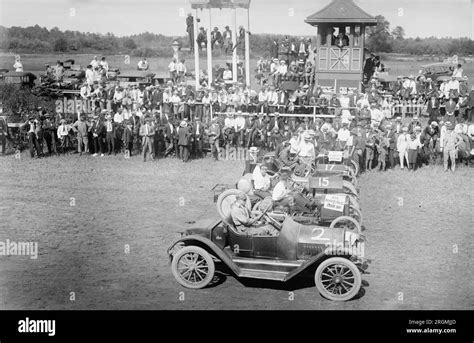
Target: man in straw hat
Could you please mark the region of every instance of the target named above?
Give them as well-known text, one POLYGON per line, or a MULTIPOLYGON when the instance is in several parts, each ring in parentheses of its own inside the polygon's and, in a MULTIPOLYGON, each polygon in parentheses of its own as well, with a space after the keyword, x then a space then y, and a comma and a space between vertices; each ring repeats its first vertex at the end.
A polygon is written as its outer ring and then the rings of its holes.
POLYGON ((189 158, 189 151, 190 139, 191 135, 187 122, 184 120, 182 120, 178 129, 178 137, 179 155, 183 162, 188 162, 189 158))
POLYGON ((452 129, 454 128, 451 122, 447 121, 446 124, 446 132, 443 136, 441 143, 441 147, 443 154, 444 170, 448 172, 448 165, 449 159, 451 162, 451 169, 454 173, 455 169, 456 159, 457 150, 459 145, 462 141, 462 138, 452 129))

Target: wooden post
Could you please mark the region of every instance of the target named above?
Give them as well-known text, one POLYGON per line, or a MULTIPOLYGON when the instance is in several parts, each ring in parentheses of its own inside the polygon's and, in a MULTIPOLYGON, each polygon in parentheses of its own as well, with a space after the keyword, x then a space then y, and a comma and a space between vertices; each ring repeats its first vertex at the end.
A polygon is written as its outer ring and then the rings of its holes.
POLYGON ((199 49, 197 41, 198 30, 197 26, 198 24, 197 20, 198 12, 198 8, 197 10, 196 8, 195 13, 193 20, 193 27, 194 43, 193 41, 194 47, 194 54, 195 74, 195 85, 196 89, 199 88, 200 75, 199 60, 199 49))
POLYGON ((237 12, 236 8, 233 8, 232 27, 232 45, 233 50, 232 65, 232 70, 233 82, 237 82, 237 50, 236 46, 237 42, 237 12))
POLYGON ((245 57, 246 65, 245 63, 246 75, 246 83, 249 88, 250 86, 250 36, 249 32, 250 28, 250 17, 249 8, 247 8, 247 29, 245 35, 245 57))
POLYGON ((212 83, 212 48, 211 39, 212 23, 211 18, 212 20, 211 12, 211 8, 209 8, 209 24, 207 32, 207 59, 208 79, 208 84, 209 88, 212 83))

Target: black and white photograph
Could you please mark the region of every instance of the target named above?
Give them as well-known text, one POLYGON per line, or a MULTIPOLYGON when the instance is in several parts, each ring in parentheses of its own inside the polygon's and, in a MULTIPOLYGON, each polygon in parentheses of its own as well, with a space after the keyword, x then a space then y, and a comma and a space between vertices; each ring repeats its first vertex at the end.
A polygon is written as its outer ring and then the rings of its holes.
MULTIPOLYGON (((53 337, 61 324, 45 320, 48 312, 107 311, 169 311, 177 316, 192 311, 270 312, 290 317, 292 311, 335 312, 357 317, 360 312, 474 311, 474 3, 469 0, 0 0, 0 311, 42 311, 19 319, 13 330, 23 337, 53 337)), ((450 342, 461 334, 454 317, 427 314, 421 320, 406 320, 396 333, 414 339, 436 335, 450 342)))

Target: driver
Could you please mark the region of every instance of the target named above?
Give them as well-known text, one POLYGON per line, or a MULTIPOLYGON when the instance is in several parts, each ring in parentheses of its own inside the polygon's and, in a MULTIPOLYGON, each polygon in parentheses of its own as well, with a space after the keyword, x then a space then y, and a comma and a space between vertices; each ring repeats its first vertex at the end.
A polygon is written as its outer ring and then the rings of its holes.
POLYGON ((258 222, 265 212, 256 216, 252 216, 248 209, 246 207, 246 195, 242 193, 236 196, 236 200, 231 206, 231 216, 236 228, 239 232, 246 233, 253 236, 264 235, 278 236, 278 230, 269 224, 263 224, 258 222))

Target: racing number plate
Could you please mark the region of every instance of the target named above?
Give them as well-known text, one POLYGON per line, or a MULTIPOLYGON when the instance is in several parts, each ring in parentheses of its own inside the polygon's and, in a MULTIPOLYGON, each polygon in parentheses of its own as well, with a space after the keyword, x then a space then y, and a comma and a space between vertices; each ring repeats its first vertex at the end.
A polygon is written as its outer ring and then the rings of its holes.
POLYGON ((346 165, 340 164, 318 164, 316 170, 319 172, 331 172, 335 173, 338 172, 342 172, 346 171, 347 167, 346 165))
POLYGON ((309 187, 313 189, 343 189, 343 180, 342 176, 334 176, 330 177, 310 177, 309 180, 309 187))
POLYGON ((328 154, 328 158, 329 162, 342 162, 343 156, 343 151, 329 151, 328 154))

